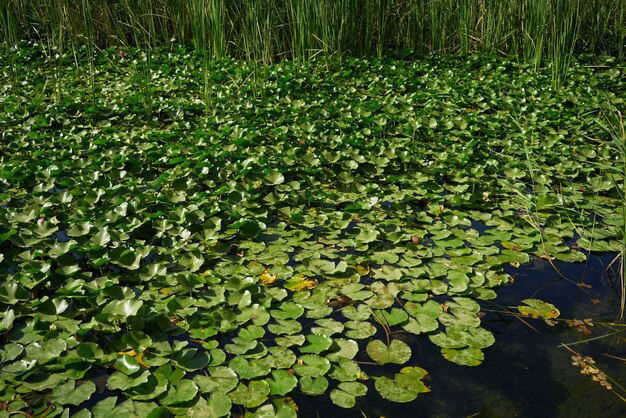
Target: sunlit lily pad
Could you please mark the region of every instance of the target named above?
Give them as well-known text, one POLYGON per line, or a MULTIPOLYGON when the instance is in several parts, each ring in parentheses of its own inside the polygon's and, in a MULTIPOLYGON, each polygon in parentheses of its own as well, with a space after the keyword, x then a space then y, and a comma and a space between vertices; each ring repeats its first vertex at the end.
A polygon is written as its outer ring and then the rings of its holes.
POLYGON ((375 378, 375 386, 380 395, 384 398, 390 401, 404 403, 413 401, 420 393, 429 392, 430 390, 422 381, 427 374, 425 370, 418 367, 405 367, 391 379, 386 376, 375 378))
POLYGON ((333 403, 343 408, 351 408, 355 405, 356 397, 363 396, 367 393, 367 388, 364 384, 357 382, 343 382, 339 384, 337 389, 333 389, 330 393, 330 397, 333 403))
POLYGON ((260 381, 252 381, 247 385, 240 382, 235 390, 234 390, 228 394, 233 403, 242 405, 248 408, 252 408, 260 405, 267 400, 267 398, 270 393, 270 384, 262 380, 260 381))
POLYGON ((521 305, 517 307, 519 312, 532 318, 545 319, 552 319, 557 318, 560 314, 560 312, 554 305, 547 302, 535 299, 526 299, 522 301, 526 305, 521 305))
POLYGON ((412 352, 410 348, 407 344, 400 340, 394 338, 388 346, 381 340, 374 340, 369 342, 367 346, 367 353, 373 360, 380 364, 394 363, 399 364, 405 364, 411 357, 412 352))
POLYGON ((330 369, 331 365, 328 359, 317 355, 310 354, 301 356, 293 367, 295 371, 298 375, 312 377, 317 377, 325 375, 330 369))
POLYGON ((443 357, 450 361, 460 365, 469 366, 477 366, 483 362, 484 358, 484 353, 480 349, 476 348, 467 347, 465 348, 444 348, 441 350, 443 357))

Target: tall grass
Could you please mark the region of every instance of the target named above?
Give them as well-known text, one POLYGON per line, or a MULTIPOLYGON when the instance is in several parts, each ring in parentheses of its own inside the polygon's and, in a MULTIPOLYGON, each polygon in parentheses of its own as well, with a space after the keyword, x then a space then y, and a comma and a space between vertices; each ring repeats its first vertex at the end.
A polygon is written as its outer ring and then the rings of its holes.
POLYGON ((45 38, 50 46, 62 47, 67 39, 79 39, 79 35, 89 38, 90 44, 100 47, 123 45, 151 48, 175 43, 192 44, 198 49, 208 51, 211 59, 229 55, 265 64, 280 59, 307 60, 313 58, 338 58, 347 54, 381 54, 388 49, 408 49, 416 51, 463 54, 487 52, 518 56, 522 60, 540 65, 547 60, 554 64, 555 77, 561 77, 566 72, 572 50, 624 56, 626 36, 626 0, 108 0, 84 0, 82 9, 90 12, 91 25, 86 25, 83 13, 74 13, 77 3, 73 0, 5 0, 0 3, 0 35, 5 46, 15 42, 16 33, 21 38, 45 38))
POLYGON ((550 37, 549 52, 552 65, 552 79, 554 85, 558 85, 567 73, 570 63, 580 25, 578 17, 580 6, 580 0, 551 0, 550 26, 550 37))
POLYGON ((17 69, 15 65, 15 56, 14 51, 17 46, 19 40, 18 37, 15 18, 12 10, 5 8, 1 13, 3 36, 3 54, 5 61, 10 64, 10 69, 13 80, 13 85, 17 84, 17 69))

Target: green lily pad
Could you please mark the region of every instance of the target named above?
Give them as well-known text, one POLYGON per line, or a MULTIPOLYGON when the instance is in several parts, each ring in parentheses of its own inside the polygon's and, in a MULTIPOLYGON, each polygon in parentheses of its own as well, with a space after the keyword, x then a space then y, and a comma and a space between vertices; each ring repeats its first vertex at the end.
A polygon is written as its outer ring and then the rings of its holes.
POLYGON ((270 394, 273 395, 284 396, 288 394, 296 387, 298 383, 298 379, 291 373, 287 370, 272 370, 272 378, 267 380, 267 381, 270 386, 270 394))
POLYGON ((420 393, 429 392, 430 390, 422 381, 427 374, 425 370, 418 367, 406 367, 396 374, 394 380, 383 376, 375 378, 375 386, 380 395, 384 398, 393 402, 405 403, 410 402, 416 399, 420 393))
POLYGON ((264 181, 266 184, 271 185, 277 185, 281 184, 285 181, 285 177, 281 173, 277 171, 273 171, 265 176, 264 181))
POLYGON ((310 334, 306 336, 308 344, 304 345, 299 350, 304 353, 308 353, 319 354, 329 349, 333 343, 333 339, 324 335, 314 334, 310 334))
POLYGON ((191 400, 195 397, 198 392, 198 387, 194 381, 187 379, 181 379, 177 384, 171 385, 164 398, 161 398, 160 401, 163 405, 173 406, 187 402, 191 400))
POLYGON ((53 402, 56 402, 61 405, 78 405, 88 400, 96 390, 96 385, 90 381, 81 383, 71 380, 54 388, 52 392, 51 398, 53 402))
POLYGON ((270 393, 270 386, 268 382, 262 380, 260 381, 252 381, 247 385, 241 382, 238 384, 237 388, 228 394, 233 403, 241 405, 247 408, 254 408, 264 403, 267 399, 270 393))
POLYGON ((381 314, 384 321, 389 327, 393 327, 405 323, 409 318, 407 313, 404 309, 393 308, 387 312, 386 310, 382 311, 376 311, 376 314, 381 314))
POLYGON ((481 364, 484 359, 484 353, 478 348, 467 347, 465 348, 443 348, 441 351, 443 357, 450 361, 460 365, 469 366, 477 366, 481 364))
POLYGON ((317 377, 325 375, 330 369, 331 365, 329 360, 323 357, 317 355, 311 354, 307 354, 309 355, 304 355, 299 358, 293 368, 298 375, 302 376, 317 377))
POLYGON ((186 371, 193 371, 197 370, 202 369, 208 365, 209 361, 209 356, 207 352, 203 350, 193 349, 186 349, 179 351, 173 355, 172 360, 173 364, 182 369, 186 371))
POLYGON ((244 358, 240 356, 237 356, 230 360, 229 367, 236 372, 238 376, 242 379, 251 379, 268 375, 272 369, 260 360, 253 359, 249 360, 244 358))
POLYGON ((333 340, 339 350, 328 353, 326 356, 330 361, 339 361, 342 359, 352 359, 358 354, 359 348, 357 342, 353 340, 341 338, 337 338, 333 340))
POLYGON ((210 370, 210 374, 208 376, 201 374, 194 376, 193 381, 198 385, 200 392, 205 393, 225 392, 225 393, 229 392, 237 386, 239 379, 235 371, 229 368, 219 366, 221 367, 216 367, 210 370))
POLYGON ((368 322, 356 321, 349 321, 344 324, 347 329, 345 332, 346 336, 353 339, 364 339, 374 335, 377 331, 376 327, 372 324, 368 322))
POLYGON ((328 379, 323 376, 314 377, 314 376, 305 375, 299 379, 299 383, 301 391, 305 394, 312 396, 316 396, 324 394, 326 392, 329 385, 328 379))
POLYGON ((351 360, 342 359, 337 362, 333 362, 332 372, 328 375, 333 379, 344 382, 354 381, 362 377, 363 373, 358 364, 351 360))
POLYGON ((428 333, 438 329, 439 325, 438 321, 434 318, 428 315, 422 314, 416 314, 408 319, 407 323, 402 325, 403 329, 414 334, 428 333))
POLYGON ((367 393, 367 388, 364 384, 357 382, 343 382, 338 385, 338 389, 331 390, 330 397, 334 404, 343 408, 352 408, 356 402, 356 397, 363 396, 367 393))
POLYGON ((373 360, 382 365, 388 363, 405 364, 411 357, 412 353, 410 347, 401 340, 393 339, 388 347, 382 340, 374 340, 369 342, 366 349, 368 354, 373 360))
POLYGON ((552 319, 556 318, 560 315, 560 311, 552 304, 540 300, 534 299, 526 299, 522 301, 525 305, 521 305, 517 307, 518 311, 523 315, 528 316, 532 318, 545 319, 552 319))

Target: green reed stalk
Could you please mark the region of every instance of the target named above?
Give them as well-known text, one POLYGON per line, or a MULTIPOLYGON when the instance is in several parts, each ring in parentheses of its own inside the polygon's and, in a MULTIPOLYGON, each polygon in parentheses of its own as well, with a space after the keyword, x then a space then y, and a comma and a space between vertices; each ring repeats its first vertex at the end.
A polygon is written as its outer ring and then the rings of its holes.
POLYGON ((245 58, 266 65, 286 56, 299 62, 323 56, 327 59, 345 54, 375 53, 380 57, 387 48, 411 48, 415 50, 465 54, 480 52, 515 54, 539 67, 547 56, 553 64, 554 79, 559 80, 566 74, 572 50, 615 54, 623 59, 626 36, 626 0, 288 0, 80 0, 4 0, 0 6, 2 30, 0 36, 5 46, 15 44, 18 28, 25 29, 22 36, 39 38, 57 53, 67 41, 89 36, 94 48, 115 41, 119 44, 142 48, 173 47, 174 40, 200 47, 201 25, 203 19, 205 38, 203 48, 210 51, 209 59, 218 59, 226 55, 245 58), (89 28, 83 13, 72 13, 77 4, 92 14, 89 28))
POLYGON ((427 45, 429 44, 428 33, 428 20, 429 18, 427 6, 427 0, 409 0, 406 13, 408 14, 407 22, 406 47, 415 50, 424 51, 428 49, 427 45))
POLYGON ((97 108, 95 83, 94 50, 95 46, 93 26, 93 18, 90 1, 86 0, 82 0, 82 13, 86 34, 86 48, 89 64, 89 81, 91 93, 92 107, 97 108))
POLYGON ((565 77, 569 68, 577 37, 579 22, 578 23, 579 0, 552 0, 550 39, 551 40, 549 50, 552 66, 552 78, 553 86, 557 87, 565 77))
POLYGON ((626 33, 626 0, 616 0, 617 4, 617 11, 614 16, 615 16, 615 23, 613 26, 617 28, 616 33, 616 42, 617 56, 621 59, 625 59, 626 33))
POLYGON ((66 4, 61 0, 52 0, 44 5, 49 20, 45 26, 47 51, 49 66, 54 82, 54 97, 56 102, 61 103, 63 96, 63 90, 62 79, 60 76, 63 64, 64 47, 67 34, 66 28, 68 27, 68 9, 66 4))
POLYGON ((429 9, 431 29, 431 41, 430 50, 444 53, 450 53, 454 47, 454 35, 457 27, 454 23, 456 10, 456 2, 452 0, 431 0, 429 3, 429 9))
POLYGON ((470 0, 463 0, 458 3, 457 14, 456 12, 457 19, 458 49, 461 54, 466 55, 472 51, 472 41, 474 30, 476 24, 475 19, 476 12, 474 9, 474 2, 470 0))
POLYGON ((306 57, 305 57, 308 44, 308 17, 304 1, 300 0, 289 0, 287 3, 287 7, 289 19, 289 28, 291 47, 291 59, 295 61, 298 69, 306 57))
POLYGON ((501 52, 514 53, 517 49, 516 41, 514 37, 515 30, 513 30, 514 20, 511 16, 509 9, 510 5, 499 0, 484 0, 479 2, 478 9, 476 41, 480 49, 488 53, 501 52))
POLYGON ((521 39, 522 37, 521 48, 524 61, 532 63, 538 69, 541 63, 544 46, 544 39, 547 29, 547 19, 551 9, 549 4, 544 0, 527 0, 522 3, 521 39))
POLYGON ((2 20, 0 24, 2 24, 2 31, 4 38, 4 45, 5 59, 10 65, 10 69, 14 85, 16 85, 18 81, 18 73, 16 67, 15 53, 14 53, 18 43, 17 28, 17 23, 13 11, 8 3, 6 3, 1 6, 2 20))

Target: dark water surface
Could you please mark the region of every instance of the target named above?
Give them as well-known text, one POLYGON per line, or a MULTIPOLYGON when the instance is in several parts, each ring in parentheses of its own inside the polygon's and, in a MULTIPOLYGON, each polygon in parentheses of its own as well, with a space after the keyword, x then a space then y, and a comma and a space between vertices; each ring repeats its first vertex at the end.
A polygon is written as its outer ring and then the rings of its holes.
MULTIPOLYGON (((357 400, 357 407, 351 410, 344 410, 333 405, 329 398, 295 397, 301 417, 498 417, 617 418, 626 417, 626 403, 611 392, 581 373, 579 368, 571 364, 572 352, 560 346, 612 333, 618 328, 624 331, 615 335, 569 346, 583 356, 593 356, 598 367, 626 388, 626 363, 605 354, 626 358, 626 333, 623 326, 610 328, 599 323, 615 322, 619 311, 619 291, 615 287, 619 281, 606 273, 606 267, 615 256, 590 256, 587 263, 576 264, 554 263, 566 280, 546 260, 538 260, 517 269, 511 267, 507 272, 515 278, 515 283, 497 290, 498 296, 494 303, 480 302, 486 313, 482 324, 496 336, 496 344, 485 350, 485 362, 477 367, 458 366, 443 359, 438 350, 428 339, 409 335, 398 336, 411 345, 413 356, 408 365, 417 365, 428 370, 431 376, 426 382, 433 392, 420 395, 415 401, 407 404, 390 403, 380 397, 373 386, 373 380, 368 381, 369 391, 367 396, 357 400), (553 328, 540 320, 525 319, 526 323, 509 314, 499 313, 508 309, 512 311, 526 298, 536 298, 555 304, 560 310, 562 319, 580 319, 591 318, 594 325, 589 336, 561 322, 553 328)), ((363 366, 363 370, 372 375, 381 375, 388 371, 391 377, 399 369, 363 366)), ((624 392, 616 388, 623 397, 624 392)))

